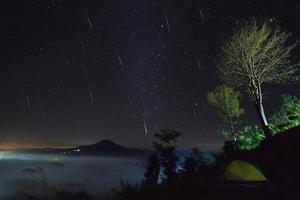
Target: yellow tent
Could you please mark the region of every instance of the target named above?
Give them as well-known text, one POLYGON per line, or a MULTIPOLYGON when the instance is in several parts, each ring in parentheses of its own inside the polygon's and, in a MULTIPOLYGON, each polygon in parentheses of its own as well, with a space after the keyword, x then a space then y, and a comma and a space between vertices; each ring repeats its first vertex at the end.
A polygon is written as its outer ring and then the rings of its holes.
POLYGON ((234 160, 228 164, 225 170, 225 180, 234 181, 265 181, 267 180, 265 176, 253 165, 247 162, 239 160, 234 160))

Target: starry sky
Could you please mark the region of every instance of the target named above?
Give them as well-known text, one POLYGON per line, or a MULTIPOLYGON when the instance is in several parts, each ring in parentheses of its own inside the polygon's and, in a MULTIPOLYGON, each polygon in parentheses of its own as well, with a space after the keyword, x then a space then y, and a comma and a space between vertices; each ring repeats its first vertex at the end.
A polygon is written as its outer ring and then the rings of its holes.
MULTIPOLYGON (((217 130, 222 126, 215 118, 211 108, 207 107, 206 96, 219 82, 215 72, 222 42, 229 36, 238 21, 248 20, 254 17, 258 19, 273 17, 280 22, 283 29, 293 33, 292 39, 300 39, 300 2, 295 1, 231 0, 68 0, 28 0, 24 1, 10 0, 2 0, 0 10, 0 95, 0 148, 63 147, 93 143, 103 139, 109 139, 128 147, 150 148, 153 134, 162 128, 171 128, 182 131, 183 136, 180 142, 181 149, 196 146, 204 150, 219 149, 225 140, 217 130)), ((286 93, 299 96, 298 84, 287 86, 274 86, 265 88, 266 104, 266 111, 268 115, 279 105, 280 95, 286 93)), ((253 106, 244 94, 243 106, 247 109, 243 121, 249 124, 257 123, 257 117, 253 106)), ((293 59, 297 60, 299 48, 294 53, 293 59)))

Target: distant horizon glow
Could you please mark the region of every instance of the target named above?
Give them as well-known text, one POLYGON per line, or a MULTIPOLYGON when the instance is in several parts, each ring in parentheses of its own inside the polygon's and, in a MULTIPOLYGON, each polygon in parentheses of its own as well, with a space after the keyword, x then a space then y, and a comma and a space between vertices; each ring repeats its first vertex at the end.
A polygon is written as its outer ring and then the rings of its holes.
MULTIPOLYGON (((40 149, 49 149, 53 148, 62 149, 75 148, 81 145, 88 145, 93 144, 98 142, 100 141, 94 141, 96 142, 79 144, 69 145, 58 145, 54 144, 50 145, 28 144, 24 143, 10 144, 0 144, 0 152, 3 151, 12 151, 21 150, 40 149)), ((203 151, 217 151, 221 150, 223 143, 223 141, 218 142, 214 143, 209 143, 199 144, 197 145, 200 150, 203 151)), ((153 148, 151 147, 145 147, 127 146, 120 143, 115 143, 122 146, 123 146, 127 148, 133 148, 144 149, 153 150, 153 148)), ((188 150, 191 148, 182 147, 177 148, 180 150, 188 150)))

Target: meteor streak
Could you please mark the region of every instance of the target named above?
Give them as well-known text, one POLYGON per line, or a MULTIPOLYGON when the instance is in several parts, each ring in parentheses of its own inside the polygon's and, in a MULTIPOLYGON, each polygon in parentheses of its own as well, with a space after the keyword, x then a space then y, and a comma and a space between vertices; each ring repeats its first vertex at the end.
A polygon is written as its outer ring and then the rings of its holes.
POLYGON ((143 123, 144 125, 144 129, 145 135, 148 135, 148 129, 145 121, 145 119, 143 123))
POLYGON ((94 104, 95 103, 94 98, 94 96, 90 87, 88 83, 87 84, 87 85, 89 92, 91 103, 92 104, 94 104))
POLYGON ((201 71, 202 68, 201 67, 201 64, 198 56, 196 58, 198 67, 201 71))
POLYGON ((115 50, 118 60, 121 66, 124 67, 124 64, 120 56, 118 51, 116 50, 115 50))
POLYGON ((201 8, 198 8, 202 21, 205 22, 205 19, 202 11, 201 8))
POLYGON ((90 29, 93 30, 93 25, 92 24, 88 13, 86 13, 86 16, 90 29))
POLYGON ((28 109, 31 113, 31 105, 30 100, 28 95, 27 93, 26 97, 28 109))
POLYGON ((167 27, 169 32, 171 32, 171 31, 168 19, 166 15, 164 15, 167 27))

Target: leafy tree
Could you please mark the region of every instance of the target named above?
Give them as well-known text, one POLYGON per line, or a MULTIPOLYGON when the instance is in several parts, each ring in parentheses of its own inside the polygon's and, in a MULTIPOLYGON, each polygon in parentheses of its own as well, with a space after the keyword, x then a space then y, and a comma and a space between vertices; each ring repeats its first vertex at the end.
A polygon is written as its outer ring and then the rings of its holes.
POLYGON ((198 181, 206 176, 208 174, 205 174, 207 170, 206 169, 212 162, 203 155, 203 152, 200 152, 198 148, 193 148, 192 147, 191 152, 186 158, 184 163, 183 164, 183 175, 184 179, 189 182, 198 181))
POLYGON ((263 130, 256 125, 255 126, 247 125, 240 131, 239 130, 237 134, 238 140, 238 148, 241 150, 250 150, 255 148, 259 146, 263 139, 264 141, 265 137, 263 130))
POLYGON ((235 130, 235 126, 238 122, 238 117, 239 117, 244 113, 244 109, 240 107, 240 92, 236 91, 231 87, 224 85, 218 87, 213 91, 208 93, 208 97, 207 97, 209 105, 215 109, 216 114, 220 120, 228 126, 230 127, 231 139, 232 137, 234 141, 238 140, 236 139, 235 130))
POLYGON ((150 154, 148 158, 148 166, 146 167, 146 171, 144 175, 145 179, 144 180, 144 186, 148 189, 154 189, 158 182, 158 180, 160 172, 160 162, 158 156, 155 154, 150 154))
POLYGON ((185 173, 190 177, 196 176, 198 173, 201 166, 205 164, 204 162, 204 158, 202 154, 199 150, 198 148, 193 148, 192 147, 191 152, 188 157, 187 156, 183 166, 185 173))
MULTIPOLYGON (((256 125, 246 125, 240 130, 236 132, 236 135, 237 141, 234 147, 232 146, 233 144, 229 141, 226 142, 227 148, 227 149, 230 148, 230 144, 231 146, 231 148, 236 148, 239 150, 250 150, 255 148, 259 146, 263 139, 264 141, 265 137, 263 130, 256 125)), ((230 137, 231 133, 227 130, 223 129, 222 132, 222 133, 226 138, 230 137)))
POLYGON ((199 179, 199 177, 200 163, 196 162, 198 161, 198 156, 202 156, 199 151, 195 152, 191 152, 186 158, 183 164, 183 168, 180 175, 181 175, 181 179, 186 183, 190 184, 194 182, 199 179))
POLYGON ((178 158, 175 153, 175 152, 177 145, 177 141, 180 136, 181 136, 181 132, 176 131, 171 129, 164 129, 159 133, 155 134, 154 137, 158 139, 160 143, 156 142, 153 142, 154 148, 155 149, 160 153, 160 161, 161 165, 163 168, 164 177, 163 182, 164 180, 167 185, 167 186, 171 186, 175 180, 177 175, 176 174, 176 164, 178 160, 178 158))
POLYGON ((198 166, 203 166, 211 164, 211 160, 210 160, 204 156, 204 153, 202 152, 197 148, 192 148, 191 150, 191 154, 190 152, 189 157, 193 158, 196 162, 198 166))
POLYGON ((129 182, 121 180, 120 183, 120 188, 118 192, 117 193, 121 200, 122 199, 131 199, 129 200, 141 199, 140 197, 141 193, 141 189, 139 184, 133 185, 132 186, 129 182))
POLYGON ((279 110, 274 113, 271 117, 270 119, 272 126, 272 131, 275 133, 281 132, 297 126, 300 126, 300 99, 295 96, 287 95, 282 95, 282 104, 279 110))
POLYGON ((187 157, 183 165, 184 173, 185 176, 189 178, 187 179, 191 179, 195 177, 196 177, 197 173, 198 173, 198 169, 199 167, 195 159, 194 158, 189 156, 190 157, 187 157))
POLYGON ((287 83, 298 78, 296 75, 298 70, 299 64, 291 64, 291 53, 298 43, 287 44, 291 34, 284 31, 272 20, 266 20, 259 24, 256 20, 252 20, 240 24, 238 28, 233 33, 231 37, 223 44, 222 51, 222 58, 218 67, 220 79, 225 82, 239 88, 244 88, 253 101, 259 116, 265 135, 267 139, 272 136, 264 110, 263 101, 263 95, 262 88, 264 84, 281 83, 287 83))

